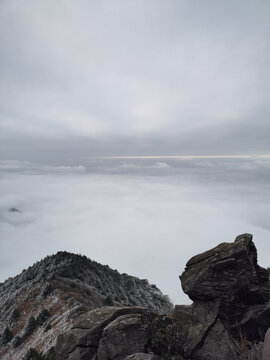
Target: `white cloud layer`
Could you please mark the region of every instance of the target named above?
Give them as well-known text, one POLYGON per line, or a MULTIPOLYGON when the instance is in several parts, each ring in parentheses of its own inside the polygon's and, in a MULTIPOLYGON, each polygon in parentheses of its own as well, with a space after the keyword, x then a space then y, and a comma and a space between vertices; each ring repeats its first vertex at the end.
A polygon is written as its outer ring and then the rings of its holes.
POLYGON ((184 270, 185 264, 190 257, 214 246, 223 241, 232 242, 236 235, 245 232, 253 233, 259 256, 259 263, 264 266, 269 266, 270 232, 268 215, 270 211, 269 171, 270 167, 269 159, 215 160, 180 160, 160 161, 152 160, 136 161, 132 159, 130 163, 137 166, 125 167, 124 172, 120 161, 102 161, 73 166, 39 166, 31 163, 9 162, 1 162, 0 190, 1 194, 0 217, 0 258, 1 280, 14 275, 46 255, 62 250, 85 254, 95 260, 124 272, 148 279, 155 283, 177 303, 187 303, 187 298, 182 294, 178 276, 184 270), (9 210, 15 207, 19 212, 9 210), (168 166, 155 166, 168 163, 168 166))

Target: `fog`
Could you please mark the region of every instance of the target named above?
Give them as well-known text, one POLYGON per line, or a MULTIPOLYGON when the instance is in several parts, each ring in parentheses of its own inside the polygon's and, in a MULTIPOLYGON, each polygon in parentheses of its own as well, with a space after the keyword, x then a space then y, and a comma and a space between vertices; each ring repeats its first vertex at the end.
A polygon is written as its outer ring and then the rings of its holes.
POLYGON ((182 293, 179 277, 189 258, 222 242, 232 242, 237 235, 246 232, 252 233, 258 250, 260 266, 269 266, 270 236, 269 216, 270 210, 270 184, 269 179, 270 161, 268 157, 239 158, 171 159, 167 158, 139 159, 119 159, 89 158, 79 162, 71 161, 63 163, 40 164, 23 161, 0 161, 0 192, 1 196, 0 215, 0 259, 1 281, 13 276, 47 255, 62 250, 83 254, 96 261, 106 264, 119 271, 147 279, 154 283, 176 303, 188 303, 189 299, 182 293))

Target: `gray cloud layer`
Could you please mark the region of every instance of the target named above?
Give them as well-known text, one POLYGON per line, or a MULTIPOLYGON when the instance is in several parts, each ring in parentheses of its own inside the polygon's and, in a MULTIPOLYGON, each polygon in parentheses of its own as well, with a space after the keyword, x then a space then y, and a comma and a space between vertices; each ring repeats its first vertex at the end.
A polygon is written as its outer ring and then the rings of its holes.
POLYGON ((50 144, 60 152, 67 153, 69 141, 84 156, 109 154, 178 153, 269 153, 269 100, 270 24, 269 19, 270 5, 268 1, 238 1, 200 2, 171 0, 167 1, 102 1, 94 2, 65 0, 44 2, 32 0, 25 2, 14 0, 3 0, 0 5, 1 77, 1 99, 0 126, 2 139, 2 158, 28 157, 27 145, 35 152, 35 156, 45 157, 42 148, 50 144))

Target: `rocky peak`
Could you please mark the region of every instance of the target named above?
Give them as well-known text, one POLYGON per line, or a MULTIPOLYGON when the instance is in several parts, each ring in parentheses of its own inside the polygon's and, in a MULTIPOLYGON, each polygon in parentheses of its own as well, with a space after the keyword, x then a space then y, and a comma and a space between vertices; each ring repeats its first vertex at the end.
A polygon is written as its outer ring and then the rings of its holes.
POLYGON ((11 352, 14 360, 22 358, 25 348, 34 347, 45 352, 56 342, 57 336, 70 326, 73 320, 82 313, 105 306, 124 306, 128 307, 135 306, 144 307, 159 314, 167 313, 173 310, 173 306, 168 297, 162 294, 160 290, 146 280, 120 273, 106 265, 102 265, 84 256, 61 251, 38 262, 17 276, 9 279, 0 285, 0 333, 5 340, 0 348, 0 358, 9 359, 11 352))
MULTIPOLYGON (((180 276, 183 290, 193 301, 192 306, 176 306, 174 312, 174 320, 179 339, 183 341, 178 343, 178 348, 185 356, 197 359, 241 359, 236 349, 237 341, 243 341, 243 336, 247 343, 259 344, 263 341, 264 335, 270 324, 270 285, 268 272, 257 264, 257 251, 250 234, 243 234, 236 237, 234 243, 222 243, 212 249, 193 257, 187 262, 185 270, 180 276)), ((248 353, 244 358, 250 358, 248 353)))
POLYGON ((257 251, 252 239, 252 234, 244 234, 238 236, 233 243, 223 243, 208 251, 193 257, 187 262, 185 270, 180 277, 183 290, 193 301, 207 301, 218 300, 228 302, 241 302, 249 304, 262 304, 268 301, 269 297, 269 289, 264 289, 262 286, 268 282, 268 272, 257 264, 257 251))

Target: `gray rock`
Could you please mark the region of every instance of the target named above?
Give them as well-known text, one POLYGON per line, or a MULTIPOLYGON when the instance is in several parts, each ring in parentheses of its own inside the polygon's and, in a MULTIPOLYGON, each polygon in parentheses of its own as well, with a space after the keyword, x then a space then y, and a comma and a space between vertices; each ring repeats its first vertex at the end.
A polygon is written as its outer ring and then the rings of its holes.
POLYGON ((212 249, 196 256, 192 257, 188 262, 185 270, 180 277, 183 290, 193 301, 215 301, 219 300, 229 302, 241 302, 247 304, 261 304, 265 303, 269 300, 270 294, 269 286, 264 288, 263 285, 269 283, 267 271, 257 264, 257 251, 250 234, 244 234, 237 237, 234 243, 223 243, 212 249))
POLYGON ((248 339, 256 339, 259 341, 264 339, 265 332, 266 332, 270 324, 270 303, 262 305, 255 305, 246 307, 245 311, 241 310, 243 314, 242 317, 240 315, 238 321, 234 321, 235 327, 241 329, 246 335, 248 339))
POLYGON ((196 349, 191 355, 192 360, 238 360, 239 357, 235 349, 228 333, 224 327, 220 320, 217 320, 213 326, 210 329, 206 335, 205 339, 200 348, 196 349))
POLYGON ((164 360, 160 357, 155 355, 143 353, 137 353, 130 355, 124 358, 124 360, 164 360))
POLYGON ((197 303, 190 306, 176 305, 173 315, 173 325, 174 323, 173 336, 173 353, 179 353, 187 357, 201 344, 210 327, 216 322, 218 309, 214 304, 205 304, 197 303))
POLYGON ((171 327, 172 343, 171 349, 173 354, 180 354, 195 360, 214 360, 239 359, 231 339, 239 340, 242 335, 250 342, 254 342, 254 346, 263 340, 264 335, 270 323, 270 285, 267 271, 257 264, 257 251, 250 234, 244 234, 237 237, 233 243, 223 243, 210 250, 191 258, 188 262, 185 270, 180 277, 183 289, 194 302, 191 306, 176 306, 173 315, 173 323, 171 327))
POLYGON ((112 321, 104 330, 98 346, 97 360, 110 359, 118 360, 122 359, 127 355, 139 352, 144 352, 149 341, 149 327, 150 323, 149 318, 149 314, 146 313, 142 314, 131 314, 123 315, 112 321))
POLYGON ((56 355, 56 359, 66 359, 73 360, 94 359, 94 356, 97 360, 110 359, 124 359, 125 356, 139 352, 144 352, 147 346, 150 342, 154 323, 160 316, 145 308, 135 307, 103 307, 91 311, 78 317, 73 326, 67 331, 59 336, 55 347, 56 355))

